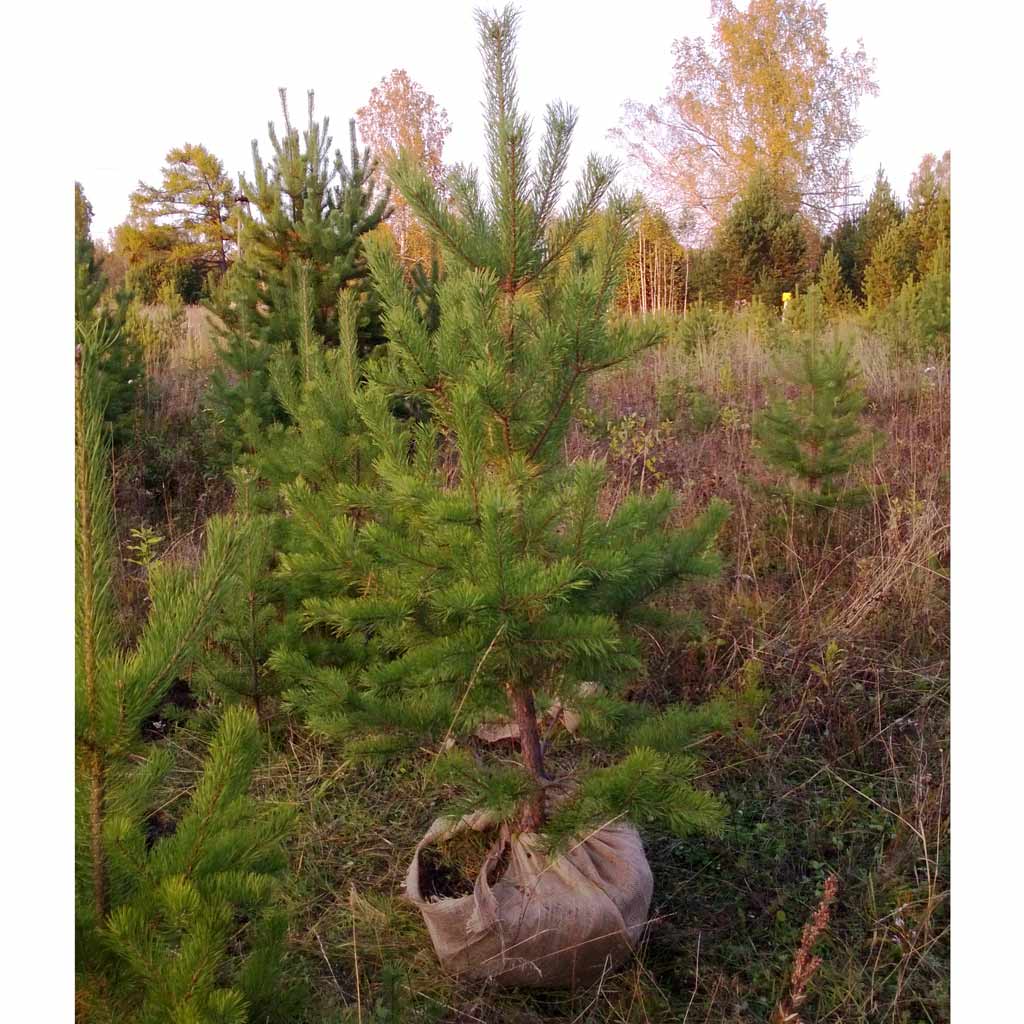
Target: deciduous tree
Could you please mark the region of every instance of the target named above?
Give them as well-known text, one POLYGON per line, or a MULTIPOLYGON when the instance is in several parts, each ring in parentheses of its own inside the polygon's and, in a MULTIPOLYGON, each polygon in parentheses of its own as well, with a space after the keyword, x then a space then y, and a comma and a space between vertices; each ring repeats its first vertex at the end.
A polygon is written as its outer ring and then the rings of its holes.
POLYGON ((687 205, 701 212, 706 227, 719 222, 759 164, 788 189, 807 215, 825 223, 846 191, 847 155, 864 132, 854 117, 860 96, 876 93, 872 64, 860 43, 855 50, 834 53, 827 40, 826 6, 817 0, 752 0, 744 9, 731 0, 712 0, 711 13, 716 23, 710 44, 701 38, 684 38, 675 43, 672 81, 660 104, 628 103, 618 134, 632 158, 645 168, 661 200, 670 208, 687 205))
MULTIPOLYGON (((443 146, 451 129, 447 113, 423 87, 411 79, 405 70, 395 69, 374 87, 366 104, 357 111, 356 120, 361 137, 380 159, 385 171, 403 149, 418 160, 436 186, 441 187, 444 179, 443 146)), ((397 240, 399 256, 404 261, 430 263, 429 242, 425 232, 416 222, 411 210, 401 195, 396 193, 392 198, 394 209, 388 223, 397 240)))

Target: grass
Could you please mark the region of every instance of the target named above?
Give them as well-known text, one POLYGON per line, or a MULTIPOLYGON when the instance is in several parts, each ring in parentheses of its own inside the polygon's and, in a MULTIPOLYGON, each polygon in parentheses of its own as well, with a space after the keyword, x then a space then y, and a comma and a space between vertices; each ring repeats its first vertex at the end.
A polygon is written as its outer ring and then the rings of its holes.
MULTIPOLYGON (((634 691, 655 702, 702 698, 756 664, 769 697, 756 734, 711 745, 703 780, 728 800, 725 833, 716 839, 644 836, 656 884, 651 924, 635 961, 584 992, 529 993, 457 984, 440 973, 420 916, 400 896, 412 850, 447 798, 424 770, 432 751, 389 766, 355 765, 285 716, 274 722, 257 788, 265 798, 298 808, 285 900, 291 915, 292 972, 309 993, 305 1020, 389 1020, 380 1007, 396 989, 404 1008, 394 1020, 545 1022, 682 1022, 724 1024, 768 1020, 790 996, 794 961, 829 877, 837 877, 838 895, 827 927, 814 950, 821 958, 799 1012, 807 1022, 931 1024, 949 1020, 949 757, 948 753, 949 377, 945 359, 907 359, 852 324, 844 327, 864 375, 870 423, 887 439, 860 474, 875 490, 870 506, 809 519, 756 485, 772 479, 752 454, 750 424, 779 382, 775 353, 750 332, 733 331, 688 351, 669 343, 597 383, 568 443, 567 456, 607 455, 612 472, 604 503, 609 510, 634 490, 667 484, 680 495, 680 518, 686 521, 714 495, 730 500, 733 511, 721 541, 726 570, 696 593, 706 628, 699 640, 646 636, 648 670, 634 691)), ((178 545, 198 542, 205 510, 231 500, 218 473, 196 474, 194 421, 168 403, 153 407, 154 433, 183 449, 164 469, 169 500, 140 500, 130 452, 119 478, 119 528, 152 525, 178 545)), ((208 728, 213 710, 205 707, 172 736, 183 761, 208 728)), ((157 388, 181 374, 200 392, 206 366, 187 359, 162 370, 157 388)))

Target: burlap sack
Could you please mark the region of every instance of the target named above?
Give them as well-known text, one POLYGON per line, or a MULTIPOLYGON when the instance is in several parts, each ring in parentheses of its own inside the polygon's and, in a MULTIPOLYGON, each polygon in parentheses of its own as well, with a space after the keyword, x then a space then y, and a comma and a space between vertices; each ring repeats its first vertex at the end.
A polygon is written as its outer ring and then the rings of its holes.
POLYGON ((442 966, 451 973, 472 980, 492 980, 502 985, 562 988, 590 984, 607 968, 627 960, 645 928, 653 889, 653 878, 637 831, 628 825, 609 825, 575 843, 567 853, 550 861, 541 850, 536 834, 513 834, 503 825, 476 879, 473 893, 459 898, 428 901, 421 890, 421 850, 444 837, 471 828, 483 832, 492 824, 484 814, 467 816, 456 823, 444 818, 436 820, 418 845, 406 876, 406 896, 420 908, 442 966), (487 880, 491 870, 508 845, 508 867, 492 887, 487 880))

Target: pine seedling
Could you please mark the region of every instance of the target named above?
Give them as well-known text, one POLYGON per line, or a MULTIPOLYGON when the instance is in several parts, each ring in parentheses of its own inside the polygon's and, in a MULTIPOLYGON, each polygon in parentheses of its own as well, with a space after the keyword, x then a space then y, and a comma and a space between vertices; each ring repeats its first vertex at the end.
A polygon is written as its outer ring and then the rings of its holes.
POLYGON ((798 390, 796 399, 776 401, 754 421, 755 451, 767 465, 788 475, 790 483, 777 491, 803 507, 822 510, 856 506, 867 501, 871 493, 869 488, 849 486, 847 480, 852 470, 869 460, 877 444, 877 438, 866 429, 862 416, 866 401, 850 351, 841 342, 827 347, 813 340, 804 345, 789 377, 798 390))
POLYGON ((852 296, 844 281, 841 264, 837 253, 834 247, 828 250, 821 262, 818 274, 818 283, 820 287, 822 301, 828 314, 833 315, 852 305, 852 296))
POLYGON ((280 870, 281 815, 265 815, 243 797, 258 745, 255 718, 236 710, 224 719, 203 777, 172 838, 150 843, 145 824, 155 805, 157 788, 172 765, 167 750, 144 750, 141 724, 160 704, 174 679, 189 666, 211 627, 245 547, 246 535, 230 520, 214 517, 207 526, 205 555, 195 572, 161 559, 148 565, 150 614, 137 643, 130 649, 119 631, 114 596, 114 543, 108 449, 103 417, 103 362, 110 340, 101 323, 77 324, 75 421, 76 599, 76 922, 80 985, 96 999, 109 999, 114 1017, 152 1021, 189 1020, 245 1020, 245 988, 222 982, 251 952, 268 965, 271 919, 263 917, 273 876, 280 870), (241 928, 237 915, 244 910, 250 923, 241 928))
POLYGON ((252 436, 252 455, 242 460, 275 500, 283 487, 301 480, 313 491, 325 495, 340 482, 358 484, 373 472, 355 405, 355 395, 360 375, 356 321, 358 315, 357 300, 352 291, 342 293, 338 300, 340 318, 336 343, 328 349, 315 326, 314 298, 308 264, 297 265, 289 293, 297 325, 294 352, 286 348, 276 352, 268 371, 274 401, 284 412, 287 422, 272 425, 263 436, 252 436))
POLYGON ((462 170, 451 180, 449 204, 409 154, 400 154, 391 178, 442 250, 447 275, 439 288, 436 324, 424 315, 390 245, 374 237, 365 247, 389 342, 381 358, 369 362, 355 398, 364 440, 373 450, 373 479, 335 489, 331 522, 301 516, 306 493, 299 484, 288 493, 296 525, 323 547, 319 564, 290 559, 285 572, 319 571, 325 588, 302 604, 307 629, 331 634, 343 644, 346 658, 312 676, 300 651, 275 651, 274 666, 296 680, 290 698, 319 730, 347 741, 353 754, 386 754, 463 735, 496 715, 509 715, 519 727, 519 766, 471 768, 463 773, 469 806, 486 807, 528 831, 552 825, 543 794, 549 778, 538 715, 557 700, 580 707, 591 734, 621 735, 625 760, 580 783, 579 797, 561 810, 578 829, 613 808, 677 828, 714 827, 722 819, 713 798, 696 790, 691 759, 634 745, 615 723, 654 715, 620 695, 643 666, 629 622, 651 615, 647 601, 681 581, 712 576, 719 566, 712 544, 728 510, 716 501, 688 529, 670 526, 677 502, 668 491, 628 499, 608 518, 598 511, 607 473, 601 462, 564 463, 565 432, 588 379, 660 341, 658 326, 610 317, 636 207, 610 191, 614 167, 591 156, 565 212, 557 214, 576 113, 562 104, 549 105, 537 168, 528 167, 530 124, 517 108, 514 45, 516 15, 509 9, 499 15, 478 15, 487 86, 489 199, 474 172, 462 170), (688 798, 689 812, 673 812, 668 800, 630 802, 636 775, 657 762, 660 790, 688 798), (426 410, 421 422, 393 415, 400 402, 426 410), (600 697, 586 697, 588 681, 597 681, 600 697))

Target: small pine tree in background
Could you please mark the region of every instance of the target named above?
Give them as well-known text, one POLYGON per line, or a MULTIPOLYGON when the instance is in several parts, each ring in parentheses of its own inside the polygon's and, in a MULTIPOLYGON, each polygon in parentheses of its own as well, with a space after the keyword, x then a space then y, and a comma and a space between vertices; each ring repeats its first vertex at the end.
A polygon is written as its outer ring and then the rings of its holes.
MULTIPOLYGON (((242 459, 242 470, 249 482, 245 492, 252 503, 275 518, 275 544, 281 571, 275 579, 277 601, 281 614, 279 647, 302 659, 303 670, 311 679, 321 673, 333 676, 336 665, 349 663, 354 654, 352 645, 325 631, 306 629, 297 614, 302 601, 336 594, 338 583, 337 567, 349 556, 350 525, 341 514, 352 490, 362 491, 376 483, 375 448, 371 445, 357 407, 360 371, 356 299, 350 292, 340 296, 339 344, 327 349, 314 329, 302 267, 292 293, 299 325, 295 352, 283 348, 274 354, 270 375, 272 392, 288 418, 289 424, 277 423, 264 430, 251 422, 248 427, 252 451, 242 459)), ((396 414, 409 408, 395 402, 396 414)), ((429 302, 422 307, 429 316, 429 302)))
POLYGON ((867 268, 873 257, 875 248, 884 235, 891 229, 900 227, 904 219, 904 211, 880 166, 877 172, 874 186, 862 212, 855 222, 852 272, 854 293, 860 299, 866 298, 866 276, 867 268))
POLYGON ((780 492, 804 507, 823 509, 855 506, 868 500, 871 492, 867 488, 847 486, 847 477, 852 470, 869 459, 877 443, 876 437, 867 431, 861 417, 866 401, 858 382, 859 374, 849 350, 840 343, 828 346, 813 339, 805 343, 788 377, 798 391, 796 399, 776 401, 755 420, 753 429, 756 440, 755 451, 769 467, 785 472, 790 478, 790 484, 780 492))
POLYGON ((285 93, 280 90, 285 132, 279 137, 272 123, 268 127, 274 154, 268 166, 253 141, 254 177, 240 179, 242 201, 236 203, 238 257, 209 305, 221 322, 222 365, 210 381, 213 406, 237 439, 239 418, 247 411, 261 426, 281 418, 283 412, 274 401, 269 378, 270 361, 276 348, 294 345, 299 329, 292 296, 300 263, 304 265, 315 331, 328 346, 337 344, 338 293, 353 287, 361 294, 360 337, 364 350, 379 341, 379 330, 366 293, 362 239, 382 222, 388 211, 388 191, 378 189, 375 159, 357 145, 354 122, 350 126, 350 157, 347 165, 339 150, 330 158, 329 119, 315 120, 312 91, 308 95, 308 128, 302 133, 290 122, 285 93), (254 207, 254 215, 243 211, 242 206, 254 207))
POLYGON ((818 273, 818 283, 822 301, 828 314, 834 315, 850 305, 852 301, 852 296, 844 281, 843 273, 839 257, 834 247, 830 248, 826 253, 821 262, 818 273))
POLYGON ((806 270, 807 242, 803 225, 792 198, 766 169, 757 169, 715 233, 714 250, 721 262, 724 297, 728 303, 756 298, 775 310, 780 309, 782 292, 793 291, 806 270))
POLYGON ((96 250, 90 236, 92 208, 80 183, 75 182, 75 318, 82 325, 98 324, 106 340, 98 369, 102 386, 104 417, 113 429, 115 442, 121 442, 128 436, 130 416, 143 379, 143 365, 140 350, 127 324, 127 311, 131 296, 123 290, 107 298, 107 282, 96 260, 96 250))
POLYGON ((278 350, 269 364, 268 375, 274 400, 284 412, 288 423, 275 423, 262 432, 250 428, 249 441, 252 454, 243 459, 261 485, 270 489, 272 500, 282 486, 300 479, 316 492, 326 492, 338 481, 360 482, 371 469, 363 441, 354 399, 360 373, 356 322, 358 301, 352 293, 342 293, 338 301, 340 327, 335 328, 336 343, 328 349, 321 334, 317 333, 307 265, 299 264, 290 294, 297 326, 294 345, 278 350))
POLYGON ((207 523, 206 554, 196 572, 158 560, 149 565, 150 616, 136 644, 129 650, 119 632, 114 595, 114 542, 106 431, 103 421, 104 359, 110 340, 100 323, 78 324, 75 410, 76 604, 76 940, 81 1015, 87 1020, 196 1021, 246 1021, 252 1009, 262 1021, 273 1006, 275 964, 279 961, 284 921, 268 912, 275 879, 285 865, 281 844, 288 816, 255 804, 245 794, 259 749, 258 727, 252 712, 230 710, 216 732, 200 783, 181 809, 172 835, 157 840, 146 828, 152 810, 167 797, 158 787, 173 766, 169 751, 144 747, 140 728, 194 656, 219 609, 247 538, 231 521, 214 518, 207 523))
POLYGON ((948 240, 941 240, 936 245, 921 281, 917 312, 921 339, 927 350, 935 354, 948 353, 951 334, 951 286, 950 249, 948 240))
POLYGON ((353 398, 365 441, 373 450, 373 477, 337 485, 330 496, 333 518, 301 514, 308 494, 300 482, 288 492, 297 529, 304 525, 312 546, 327 544, 331 557, 286 560, 285 573, 319 571, 330 592, 303 602, 306 625, 329 631, 345 644, 345 659, 316 673, 299 649, 275 651, 274 666, 296 681, 290 696, 319 730, 347 741, 350 753, 385 754, 471 731, 483 720, 509 714, 518 725, 522 765, 482 764, 453 752, 438 771, 463 788, 462 810, 486 807, 522 828, 565 840, 589 824, 628 814, 641 822, 663 822, 679 832, 719 826, 723 810, 713 796, 693 785, 697 762, 682 751, 700 734, 730 725, 739 712, 729 700, 700 708, 675 707, 663 716, 626 699, 622 690, 642 668, 632 620, 668 622, 645 602, 682 579, 710 576, 718 567, 711 545, 728 511, 716 502, 688 529, 669 527, 676 503, 668 491, 627 500, 607 519, 598 512, 606 468, 597 462, 564 463, 563 440, 587 379, 661 340, 652 324, 609 318, 636 208, 614 196, 602 212, 613 169, 592 156, 562 217, 555 216, 576 115, 563 105, 549 105, 537 170, 528 170, 529 127, 517 106, 513 45, 516 17, 508 8, 501 15, 478 15, 486 67, 490 202, 471 171, 454 177, 450 208, 423 169, 405 154, 392 168, 392 179, 442 250, 447 277, 439 287, 437 324, 424 317, 391 246, 374 239, 366 248, 389 342, 381 359, 370 361, 353 398), (581 766, 577 795, 552 815, 543 798, 548 776, 538 714, 559 700, 581 710, 584 732, 625 754, 619 763, 592 771, 581 766), (398 402, 415 402, 428 412, 421 422, 393 415, 398 402))
POLYGON ((864 292, 869 309, 883 310, 895 300, 904 284, 913 277, 913 256, 908 250, 906 233, 901 222, 888 227, 873 247, 871 257, 864 274, 864 292))

